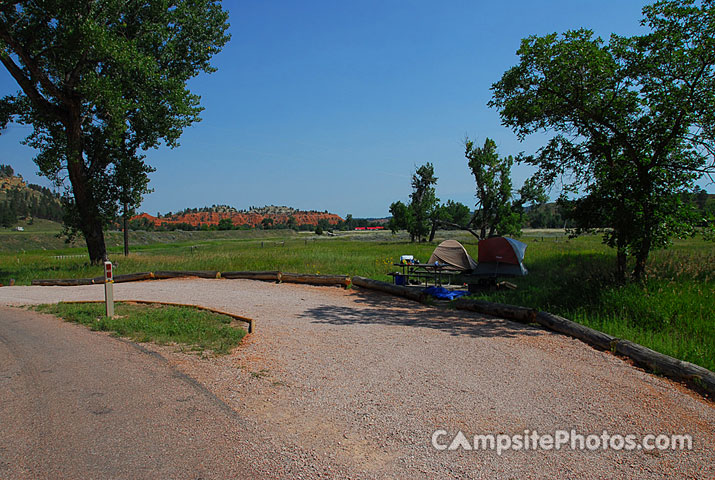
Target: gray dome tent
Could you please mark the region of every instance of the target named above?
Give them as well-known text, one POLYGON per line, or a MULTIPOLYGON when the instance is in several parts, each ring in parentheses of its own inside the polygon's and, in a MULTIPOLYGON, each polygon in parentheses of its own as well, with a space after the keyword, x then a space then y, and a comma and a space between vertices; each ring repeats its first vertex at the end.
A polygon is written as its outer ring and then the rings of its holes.
POLYGON ((461 271, 470 271, 477 268, 477 263, 467 252, 464 246, 456 240, 446 240, 438 245, 429 259, 427 264, 433 264, 438 263, 442 265, 446 265, 446 268, 461 271))

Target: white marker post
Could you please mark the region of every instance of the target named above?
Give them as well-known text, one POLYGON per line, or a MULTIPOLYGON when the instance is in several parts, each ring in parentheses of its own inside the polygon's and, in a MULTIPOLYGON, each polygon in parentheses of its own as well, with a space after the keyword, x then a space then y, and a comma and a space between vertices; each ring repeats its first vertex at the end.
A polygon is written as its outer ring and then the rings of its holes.
POLYGON ((113 277, 112 264, 109 260, 104 262, 105 282, 105 294, 106 316, 109 317, 113 317, 114 315, 113 285, 113 277))

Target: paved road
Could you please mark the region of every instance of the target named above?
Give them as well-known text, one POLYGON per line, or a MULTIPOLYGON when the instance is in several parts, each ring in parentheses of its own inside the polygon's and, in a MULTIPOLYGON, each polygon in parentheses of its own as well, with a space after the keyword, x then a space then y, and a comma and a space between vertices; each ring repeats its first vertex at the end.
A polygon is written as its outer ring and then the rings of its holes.
POLYGON ((248 445, 242 434, 247 428, 241 418, 205 389, 172 368, 162 358, 128 342, 91 332, 85 328, 61 322, 52 317, 22 310, 0 307, 0 478, 54 478, 253 478, 261 477, 242 461, 248 445))

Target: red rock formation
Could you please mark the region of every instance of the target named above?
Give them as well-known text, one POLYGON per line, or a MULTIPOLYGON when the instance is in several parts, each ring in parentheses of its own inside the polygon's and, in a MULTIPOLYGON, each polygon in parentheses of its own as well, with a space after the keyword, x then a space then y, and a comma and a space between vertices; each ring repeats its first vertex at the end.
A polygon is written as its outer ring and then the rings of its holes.
POLYGON ((203 224, 210 225, 217 225, 219 221, 225 218, 231 218, 233 225, 247 225, 254 227, 260 225, 264 218, 271 218, 274 225, 288 223, 290 216, 294 216, 296 225, 309 225, 316 226, 321 219, 326 219, 331 225, 335 225, 343 219, 337 215, 329 213, 297 211, 291 215, 285 214, 271 214, 263 215, 255 213, 217 212, 206 212, 190 213, 159 218, 145 213, 132 217, 132 220, 144 219, 152 223, 156 226, 160 226, 163 224, 189 224, 193 226, 199 226, 203 224))

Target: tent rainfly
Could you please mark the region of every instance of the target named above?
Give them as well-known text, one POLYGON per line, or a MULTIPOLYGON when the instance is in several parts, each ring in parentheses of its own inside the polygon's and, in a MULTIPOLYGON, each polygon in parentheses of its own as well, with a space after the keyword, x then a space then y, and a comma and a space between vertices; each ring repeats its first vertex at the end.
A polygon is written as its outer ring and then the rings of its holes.
POLYGON ((523 264, 523 260, 527 246, 525 243, 506 237, 493 237, 484 240, 480 240, 478 244, 478 268, 472 273, 480 275, 505 276, 525 276, 528 272, 523 264))
POLYGON ((451 270, 468 271, 474 270, 478 267, 477 263, 467 252, 462 244, 455 240, 445 240, 438 245, 429 259, 428 264, 438 263, 442 265, 446 265, 446 268, 451 270))

